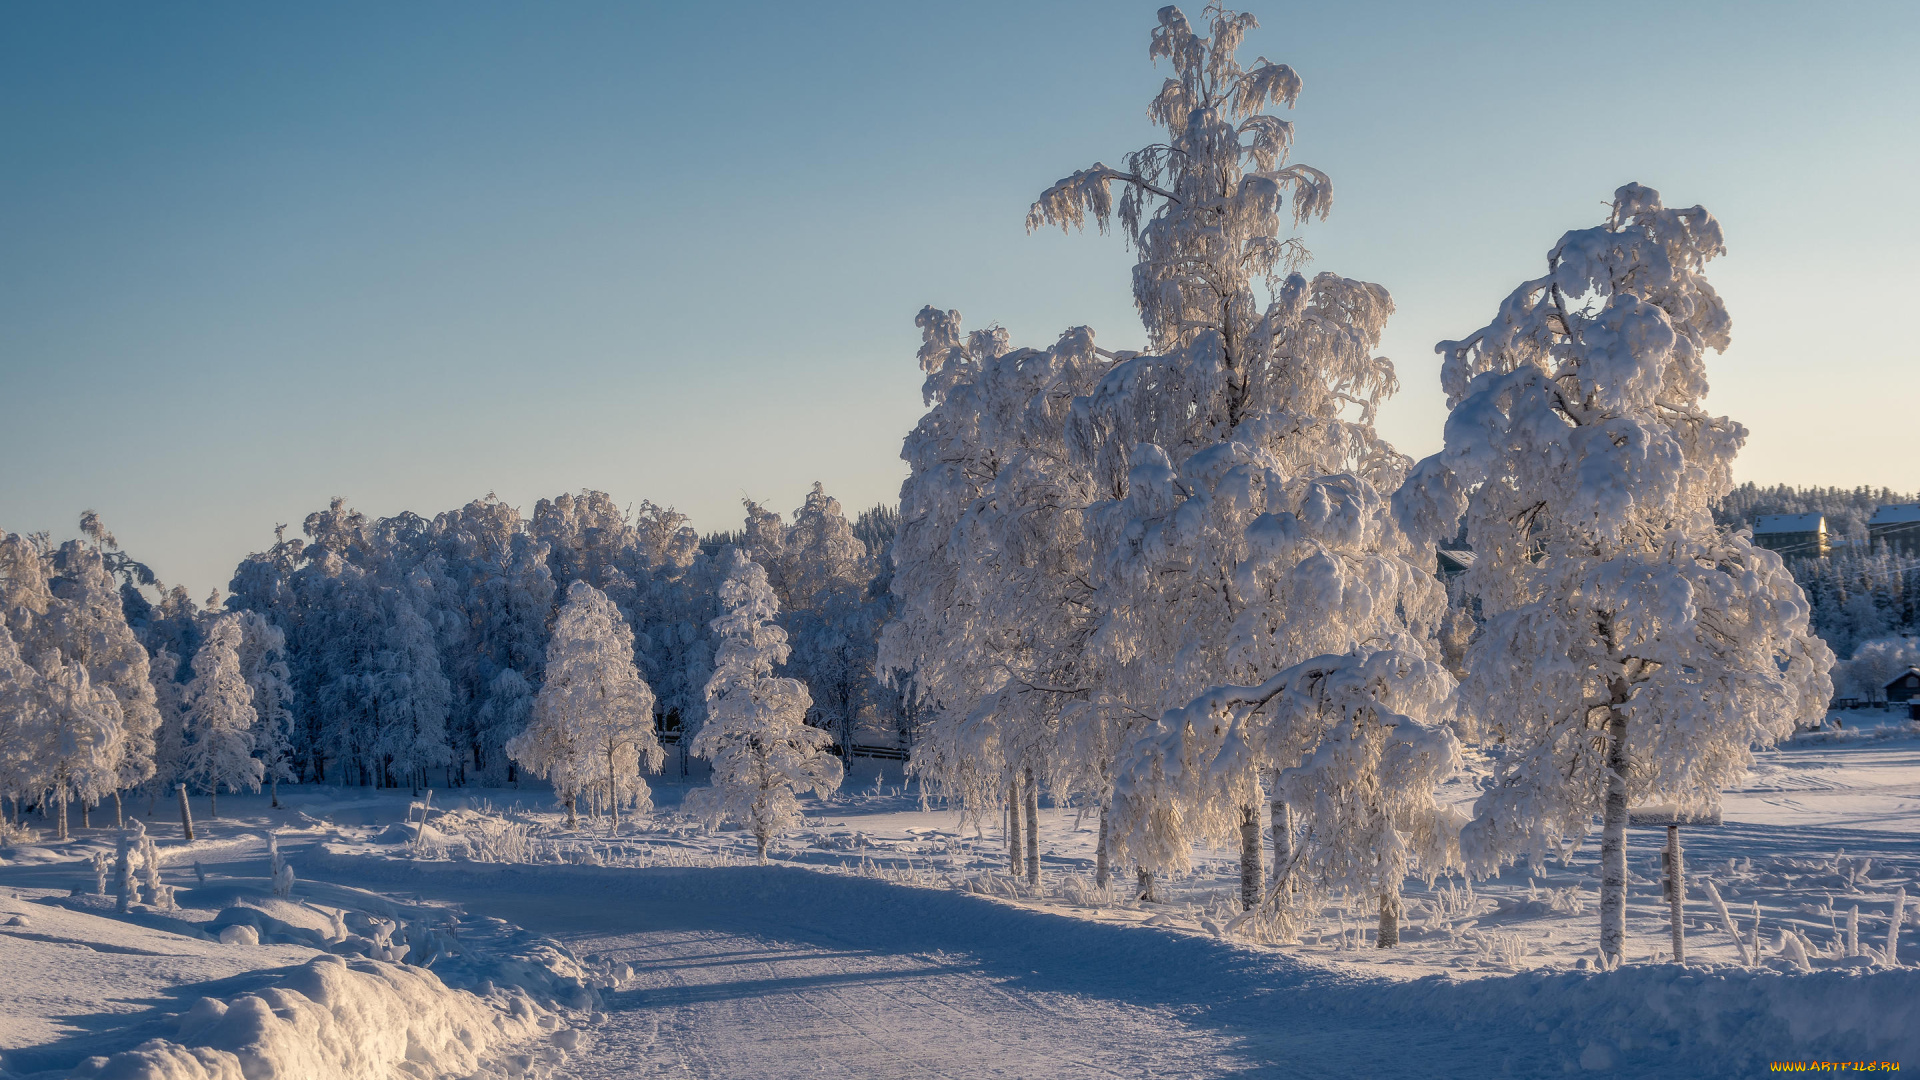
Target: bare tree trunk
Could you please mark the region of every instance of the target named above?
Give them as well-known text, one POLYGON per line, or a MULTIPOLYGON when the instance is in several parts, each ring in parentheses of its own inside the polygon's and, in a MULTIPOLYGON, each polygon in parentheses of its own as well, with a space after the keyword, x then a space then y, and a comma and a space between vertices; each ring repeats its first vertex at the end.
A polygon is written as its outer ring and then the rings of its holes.
POLYGON ((565 801, 567 812, 567 816, 566 827, 571 830, 575 828, 577 823, 576 810, 576 801, 574 795, 569 794, 565 801))
POLYGON ((1683 856, 1678 825, 1669 825, 1668 830, 1668 863, 1669 897, 1673 953, 1675 962, 1683 967, 1686 963, 1683 918, 1685 883, 1683 856))
POLYGON ((1154 903, 1159 903, 1153 872, 1143 866, 1137 868, 1138 898, 1141 902, 1154 903))
POLYGON ((120 791, 116 790, 113 793, 115 809, 116 828, 124 828, 125 826, 123 805, 120 791))
POLYGON ((185 783, 176 785, 180 809, 180 813, 185 839, 190 842, 196 839, 185 783))
POLYGON ((1018 780, 1010 780, 1006 832, 1009 854, 1010 874, 1017 878, 1022 869, 1021 818, 1021 797, 1018 780))
POLYGON ((81 823, 83 829, 92 829, 90 818, 92 807, 90 800, 83 798, 80 800, 81 814, 81 823))
POLYGON ((271 803, 271 808, 280 808, 277 796, 277 776, 269 780, 270 787, 271 803))
POLYGON ((1615 703, 1610 709, 1606 727, 1608 780, 1604 805, 1601 856, 1600 945, 1603 960, 1609 968, 1618 966, 1624 957, 1626 884, 1627 878, 1625 835, 1628 814, 1626 776, 1628 765, 1626 757, 1626 716, 1619 706, 1625 699, 1623 683, 1616 681, 1613 696, 1615 703))
POLYGON ((1109 885, 1110 873, 1108 851, 1108 809, 1104 804, 1099 811, 1099 829, 1096 853, 1095 879, 1097 887, 1104 889, 1109 885))
POLYGON ((1396 947, 1399 943, 1399 919, 1401 912, 1401 899, 1396 889, 1381 892, 1379 899, 1379 920, 1376 941, 1377 948, 1396 947))
POLYGON ((1260 823, 1257 804, 1240 807, 1241 859, 1241 898, 1243 910, 1251 910, 1258 905, 1261 897, 1262 879, 1260 823))
POLYGON ((68 815, 68 796, 63 792, 58 792, 56 796, 57 807, 56 812, 56 819, 57 827, 56 836, 58 840, 69 840, 68 815))
POLYGON ((217 805, 217 786, 210 785, 209 791, 210 807, 210 817, 215 820, 218 820, 217 805))
POLYGON ((763 830, 756 830, 757 851, 758 863, 764 866, 767 862, 767 850, 770 838, 769 834, 763 830))
POLYGON ((1029 884, 1037 887, 1040 883, 1040 854, 1038 848, 1038 795, 1037 784, 1032 770, 1029 766, 1025 771, 1026 827, 1026 873, 1029 884))

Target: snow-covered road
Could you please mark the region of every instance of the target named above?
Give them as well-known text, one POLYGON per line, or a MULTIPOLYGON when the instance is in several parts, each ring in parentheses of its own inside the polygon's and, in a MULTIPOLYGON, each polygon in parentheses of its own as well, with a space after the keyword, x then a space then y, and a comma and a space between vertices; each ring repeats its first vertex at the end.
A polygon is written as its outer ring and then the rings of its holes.
POLYGON ((1087 996, 1029 989, 972 963, 972 957, 931 954, 886 954, 719 931, 689 930, 641 931, 583 941, 641 970, 637 985, 610 996, 610 1015, 595 1050, 575 1066, 581 1077, 916 1077, 1204 1077, 1237 1072, 1249 1065, 1220 1034, 1186 1026, 1168 1010, 1134 1006, 1087 996))
MULTIPOLYGON (((1408 984, 1360 978, 1292 959, 1191 935, 1069 918, 961 894, 783 868, 617 870, 580 867, 488 867, 359 865, 368 885, 460 900, 470 912, 500 917, 634 966, 636 979, 607 996, 608 1019, 568 1072, 583 1077, 995 1077, 1432 1076, 1545 1075, 1578 1061, 1583 1040, 1548 1015, 1537 1030, 1516 1027, 1496 1008, 1479 1023, 1423 1003, 1450 980, 1408 984)), ((355 868, 330 861, 328 877, 355 876, 355 868)))

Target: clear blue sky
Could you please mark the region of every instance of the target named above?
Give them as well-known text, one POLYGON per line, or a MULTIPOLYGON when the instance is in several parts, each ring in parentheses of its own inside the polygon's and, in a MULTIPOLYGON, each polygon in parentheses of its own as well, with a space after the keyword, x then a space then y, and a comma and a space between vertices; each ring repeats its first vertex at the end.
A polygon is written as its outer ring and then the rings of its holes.
MULTIPOLYGON (((921 412, 913 314, 933 302, 1038 346, 1084 322, 1111 348, 1138 345, 1125 250, 1114 237, 1024 234, 1031 198, 1066 172, 1150 141, 1143 107, 1163 76, 1145 57, 1152 3, 871 5, 113 4, 48 2, 8 6, 0 32, 0 528, 72 534, 78 512, 96 507, 133 554, 203 596, 240 558, 338 493, 369 513, 439 512, 492 490, 530 512, 537 497, 587 486, 680 507, 704 530, 736 527, 743 493, 785 511, 819 478, 852 509, 897 496, 900 438, 921 412)), ((1564 230, 1596 223, 1614 186, 1638 180, 1720 216, 1732 250, 1712 274, 1735 315, 1735 347, 1715 363, 1713 406, 1752 428, 1742 479, 1920 488, 1915 334, 1920 4, 1433 3, 1260 4, 1247 52, 1290 62, 1305 77, 1296 156, 1335 179, 1334 217, 1307 230, 1319 267, 1385 283, 1400 306, 1385 343, 1405 384, 1381 426, 1409 454, 1436 450, 1443 415, 1432 343, 1478 327, 1564 230)))

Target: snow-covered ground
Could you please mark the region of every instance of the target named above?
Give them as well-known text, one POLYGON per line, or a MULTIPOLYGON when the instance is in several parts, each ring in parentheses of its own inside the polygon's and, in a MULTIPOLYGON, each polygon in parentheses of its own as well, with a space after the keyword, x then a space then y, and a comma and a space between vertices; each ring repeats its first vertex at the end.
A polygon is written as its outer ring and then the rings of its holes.
MULTIPOLYGON (((842 793, 775 845, 774 866, 754 867, 748 837, 707 833, 676 816, 686 785, 657 782, 651 821, 567 829, 540 791, 438 793, 425 830, 411 824, 406 794, 321 788, 283 790, 281 811, 259 798, 229 798, 187 846, 163 804, 151 820, 180 909, 117 914, 87 858, 112 846, 112 830, 0 854, 0 1069, 10 1076, 218 1076, 219 1053, 306 1063, 278 1075, 846 1076, 1542 1075, 1583 1068, 1637 1075, 1743 1075, 1777 1060, 1920 1060, 1920 969, 1887 970, 1884 949, 1895 897, 1920 894, 1920 736, 1887 714, 1850 713, 1844 736, 1811 735, 1763 756, 1748 785, 1725 797, 1725 826, 1687 830, 1689 970, 1664 964, 1669 936, 1656 865, 1664 830, 1633 830, 1629 969, 1606 974, 1584 970, 1596 940, 1594 851, 1485 882, 1411 886, 1402 948, 1370 948, 1371 911, 1333 906, 1297 945, 1267 946, 1220 936, 1238 880, 1231 852, 1216 852, 1152 906, 1092 888, 1093 820, 1067 808, 1042 809, 1043 887, 1037 892, 1007 877, 998 827, 962 827, 952 811, 921 808, 894 764, 861 762, 842 793), (275 827, 298 875, 290 903, 271 896, 265 834, 275 827), (1712 882, 1745 937, 1758 921, 1761 964, 1746 965, 1703 890, 1712 882), (1857 940, 1871 956, 1846 956, 1846 918, 1857 908, 1857 940)), ((1920 934, 1909 911, 1898 959, 1920 965, 1920 934)))

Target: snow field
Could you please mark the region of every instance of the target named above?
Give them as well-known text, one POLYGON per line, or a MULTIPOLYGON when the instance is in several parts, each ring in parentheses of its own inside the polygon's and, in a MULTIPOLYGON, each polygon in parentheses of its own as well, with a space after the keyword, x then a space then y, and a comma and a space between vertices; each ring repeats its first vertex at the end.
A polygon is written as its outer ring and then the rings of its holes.
MULTIPOLYGON (((403 902, 361 889, 299 880, 291 902, 272 895, 263 872, 267 846, 248 821, 202 822, 202 841, 162 848, 179 907, 167 911, 142 903, 119 915, 112 895, 98 893, 90 855, 103 837, 10 851, 0 881, 0 932, 7 937, 7 973, 0 985, 0 1076, 180 1078, 262 1076, 333 1078, 546 1076, 583 1044, 580 1029, 610 978, 581 964, 561 945, 495 919, 466 916, 454 907, 403 902)), ((282 834, 282 850, 300 847, 299 837, 282 834)))

